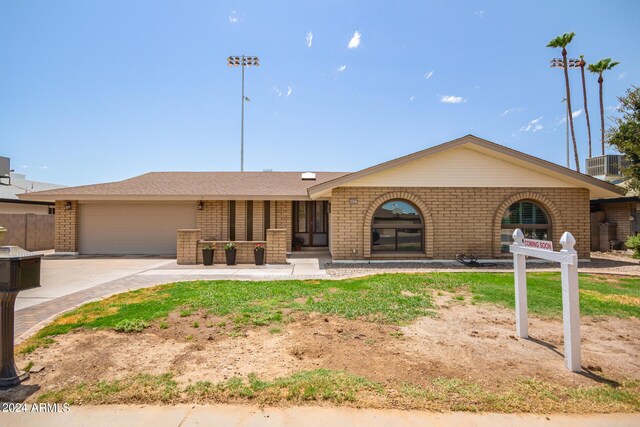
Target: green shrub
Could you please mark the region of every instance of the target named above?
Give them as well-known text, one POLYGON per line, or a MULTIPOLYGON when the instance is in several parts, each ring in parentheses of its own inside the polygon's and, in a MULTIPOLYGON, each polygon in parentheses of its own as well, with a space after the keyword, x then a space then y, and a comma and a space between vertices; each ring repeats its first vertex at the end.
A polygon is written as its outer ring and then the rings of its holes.
POLYGON ((115 330, 119 332, 131 333, 132 332, 141 332, 150 325, 145 320, 139 319, 124 319, 116 324, 114 327, 115 330))
POLYGON ((626 246, 634 251, 633 256, 635 258, 640 258, 640 235, 636 235, 634 236, 630 236, 626 242, 626 246))

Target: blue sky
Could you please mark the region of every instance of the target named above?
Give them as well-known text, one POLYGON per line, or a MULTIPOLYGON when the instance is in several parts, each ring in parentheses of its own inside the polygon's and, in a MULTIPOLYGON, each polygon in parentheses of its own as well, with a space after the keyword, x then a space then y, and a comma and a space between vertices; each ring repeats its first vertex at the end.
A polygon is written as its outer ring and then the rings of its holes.
MULTIPOLYGON (((241 69, 225 66, 228 55, 244 54, 260 56, 261 67, 246 69, 246 94, 251 100, 245 111, 245 170, 320 170, 353 171, 450 140, 469 133, 565 165, 565 133, 563 119, 564 82, 561 69, 549 69, 549 60, 561 52, 544 47, 550 39, 565 32, 577 32, 568 56, 585 55, 587 62, 609 57, 622 63, 605 76, 605 106, 609 117, 625 89, 640 82, 639 29, 640 1, 597 2, 431 1, 400 2, 288 1, 277 2, 111 1, 4 1, 0 7, 0 154, 12 158, 12 168, 34 180, 73 185, 119 180, 150 171, 189 170, 239 170, 241 69)), ((579 70, 571 70, 573 109, 582 165, 587 151, 586 131, 579 70)), ((598 146, 599 118, 596 76, 587 75, 593 142, 598 146)))

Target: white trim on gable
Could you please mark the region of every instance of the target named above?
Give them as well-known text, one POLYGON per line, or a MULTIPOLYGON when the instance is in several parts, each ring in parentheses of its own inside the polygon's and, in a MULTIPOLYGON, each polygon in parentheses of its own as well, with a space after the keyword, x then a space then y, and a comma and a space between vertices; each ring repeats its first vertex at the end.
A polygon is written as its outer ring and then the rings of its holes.
POLYGON ((312 199, 329 196, 333 188, 344 186, 433 187, 551 187, 588 188, 591 198, 618 197, 622 191, 614 185, 558 165, 470 135, 461 138, 362 170, 309 188, 308 192, 312 199))

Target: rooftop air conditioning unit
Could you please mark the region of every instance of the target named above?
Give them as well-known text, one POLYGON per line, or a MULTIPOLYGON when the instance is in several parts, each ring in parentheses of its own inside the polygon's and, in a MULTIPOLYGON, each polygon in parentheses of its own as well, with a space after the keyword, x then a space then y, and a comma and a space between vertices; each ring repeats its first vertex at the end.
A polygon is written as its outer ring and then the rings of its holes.
POLYGON ((609 181, 615 181, 619 180, 623 177, 622 173, 622 169, 628 167, 630 163, 624 155, 616 154, 614 155, 605 155, 586 159, 586 166, 587 174, 599 179, 609 181))

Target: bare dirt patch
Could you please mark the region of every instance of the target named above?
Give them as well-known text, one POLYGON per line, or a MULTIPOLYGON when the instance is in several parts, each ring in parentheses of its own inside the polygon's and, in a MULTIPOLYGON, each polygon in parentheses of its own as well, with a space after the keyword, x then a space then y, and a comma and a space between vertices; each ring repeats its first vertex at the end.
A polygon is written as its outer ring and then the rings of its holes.
POLYGON ((530 322, 531 340, 515 338, 514 311, 491 305, 474 305, 447 294, 436 297, 437 316, 420 318, 411 325, 400 327, 314 314, 292 313, 284 324, 259 327, 234 328, 229 320, 197 313, 182 317, 177 312, 141 333, 124 334, 109 330, 78 331, 55 337, 55 343, 18 358, 18 367, 24 367, 29 361, 46 368, 30 377, 29 384, 40 384, 42 392, 84 382, 121 379, 140 373, 153 374, 172 373, 179 384, 185 385, 204 380, 216 382, 253 373, 267 380, 306 370, 321 368, 346 371, 386 384, 410 383, 422 385, 435 378, 456 378, 481 384, 490 389, 498 390, 524 377, 533 377, 559 385, 596 385, 607 380, 640 379, 640 319, 582 318, 583 365, 592 373, 576 375, 564 370, 562 324, 559 320, 531 317, 530 322))
POLYGON ((583 317, 581 323, 582 349, 582 365, 594 374, 574 375, 564 368, 562 319, 539 318, 531 316, 529 327, 530 339, 516 338, 514 312, 497 306, 460 303, 445 296, 437 297, 438 318, 423 318, 403 329, 406 339, 406 348, 411 353, 439 365, 442 376, 463 378, 478 382, 490 388, 497 388, 519 377, 533 377, 565 385, 585 385, 608 378, 640 379, 640 320, 635 318, 630 319, 583 317))

